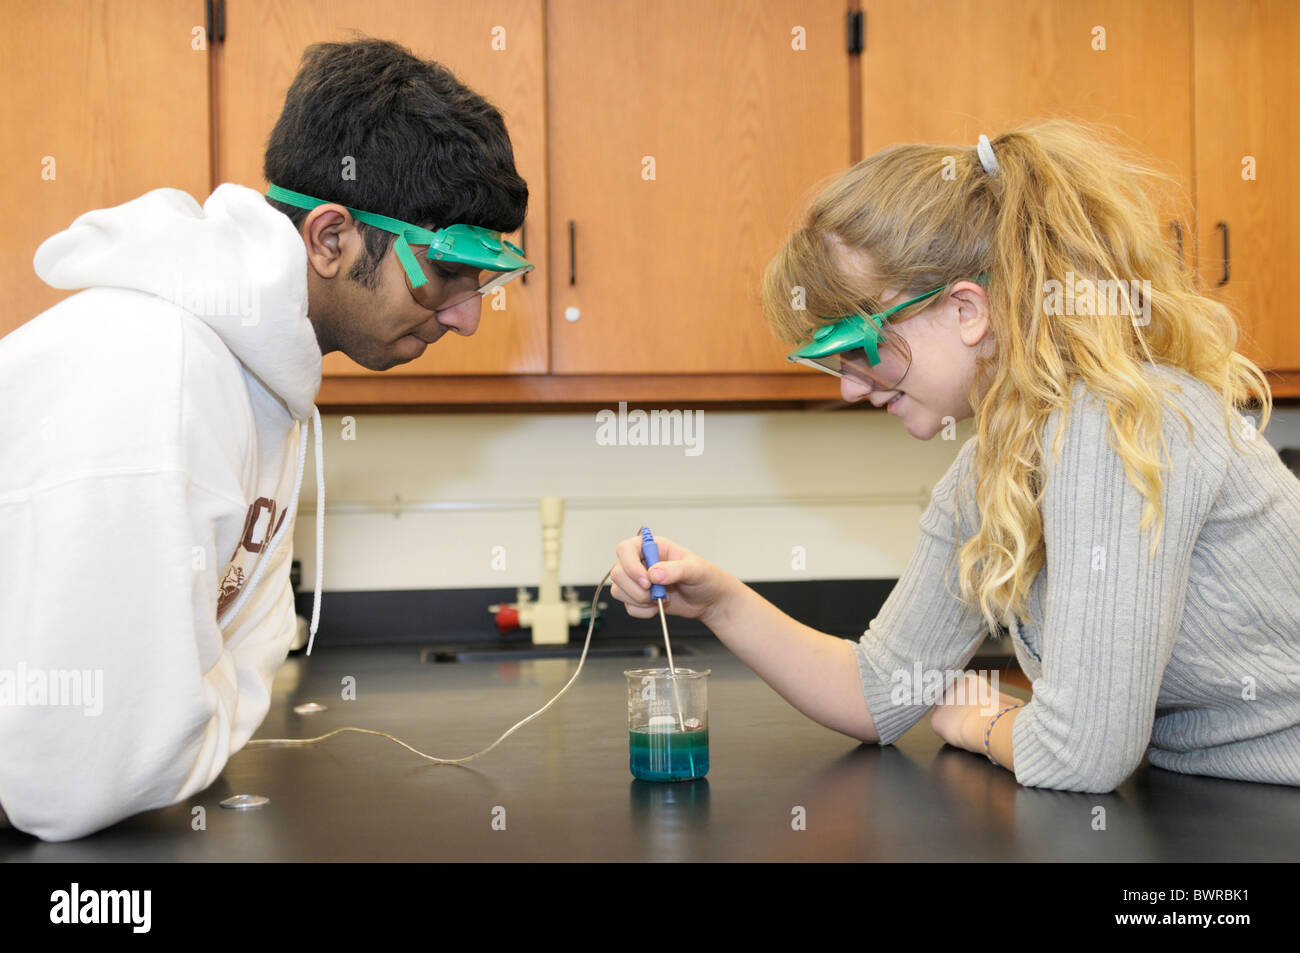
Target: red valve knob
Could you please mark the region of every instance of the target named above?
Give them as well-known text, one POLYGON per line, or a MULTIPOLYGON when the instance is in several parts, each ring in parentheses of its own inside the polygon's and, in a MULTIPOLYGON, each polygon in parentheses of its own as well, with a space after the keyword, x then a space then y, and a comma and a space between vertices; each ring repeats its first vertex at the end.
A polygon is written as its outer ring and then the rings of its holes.
POLYGON ((496 614, 496 621, 499 632, 503 634, 513 631, 519 628, 519 613, 517 608, 513 605, 502 605, 496 614))

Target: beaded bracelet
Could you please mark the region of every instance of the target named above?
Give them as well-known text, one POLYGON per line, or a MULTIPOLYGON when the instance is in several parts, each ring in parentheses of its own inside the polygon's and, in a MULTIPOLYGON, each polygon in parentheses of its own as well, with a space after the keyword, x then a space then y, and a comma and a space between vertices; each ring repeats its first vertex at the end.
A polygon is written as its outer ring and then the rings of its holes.
POLYGON ((1012 710, 1024 707, 1023 703, 1018 703, 1006 707, 997 712, 989 722, 984 731, 984 746, 986 755, 991 763, 997 766, 1002 766, 992 757, 989 747, 989 743, 993 726, 1002 715, 1012 710))

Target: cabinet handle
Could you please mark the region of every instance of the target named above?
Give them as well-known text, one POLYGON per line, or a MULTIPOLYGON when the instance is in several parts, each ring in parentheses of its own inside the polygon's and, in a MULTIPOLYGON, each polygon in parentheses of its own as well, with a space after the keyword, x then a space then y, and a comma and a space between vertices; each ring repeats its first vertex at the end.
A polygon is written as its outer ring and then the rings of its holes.
POLYGON ((1183 229, 1181 223, 1177 220, 1172 220, 1171 226, 1176 242, 1178 257, 1181 265, 1185 263, 1184 252, 1184 248, 1183 229))
POLYGON ((569 283, 571 286, 576 284, 575 243, 575 222, 571 219, 568 223, 569 253, 569 283))
POLYGON ((205 26, 209 44, 217 44, 224 43, 225 37, 225 17, 224 0, 206 0, 205 7, 205 26))
POLYGON ((1222 237, 1222 277, 1216 284, 1216 288, 1228 284, 1230 273, 1229 232, 1228 223, 1221 221, 1215 225, 1216 230, 1221 231, 1222 237))
MULTIPOLYGON (((520 245, 523 252, 523 257, 527 258, 526 221, 521 225, 520 234, 520 245)), ((521 283, 526 284, 527 280, 527 271, 520 278, 521 283)))

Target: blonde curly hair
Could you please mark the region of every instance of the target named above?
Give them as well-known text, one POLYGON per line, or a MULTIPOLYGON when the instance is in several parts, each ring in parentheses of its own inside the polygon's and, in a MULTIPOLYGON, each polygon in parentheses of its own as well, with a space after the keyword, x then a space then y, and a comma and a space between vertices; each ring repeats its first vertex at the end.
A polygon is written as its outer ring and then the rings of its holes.
MULTIPOLYGON (((778 338, 795 345, 838 316, 880 308, 882 289, 900 289, 899 300, 986 274, 992 352, 979 358, 968 398, 977 422, 976 498, 982 524, 958 550, 961 598, 979 609, 993 630, 1027 614, 1027 595, 1046 558, 1040 507, 1044 490, 1043 427, 1054 410, 1065 414, 1077 379, 1102 400, 1129 480, 1147 501, 1139 530, 1150 531, 1153 555, 1163 526, 1163 402, 1184 414, 1166 395, 1173 389, 1143 375, 1142 362, 1177 367, 1220 393, 1230 440, 1239 409, 1256 399, 1263 405, 1262 432, 1271 416, 1272 397, 1262 369, 1238 352, 1239 325, 1228 309, 1205 294, 1198 275, 1180 259, 1161 229, 1158 197, 1179 186, 1115 136, 1076 121, 1056 119, 1022 125, 991 140, 1000 172, 986 173, 973 146, 899 145, 874 153, 832 181, 813 200, 806 217, 765 270, 762 292, 764 313, 778 338), (1062 313, 1046 304, 1047 288, 1068 280, 1091 282, 1096 288, 1142 288, 1136 296, 1119 294, 1108 307, 1083 307, 1091 313, 1062 313), (870 278, 842 272, 835 244, 864 252, 872 263, 870 278)), ((903 320, 941 298, 921 303, 890 320, 903 320)), ((1064 425, 1057 432, 1052 452, 1059 457, 1064 425)), ((885 339, 906 346, 885 324, 885 339)))

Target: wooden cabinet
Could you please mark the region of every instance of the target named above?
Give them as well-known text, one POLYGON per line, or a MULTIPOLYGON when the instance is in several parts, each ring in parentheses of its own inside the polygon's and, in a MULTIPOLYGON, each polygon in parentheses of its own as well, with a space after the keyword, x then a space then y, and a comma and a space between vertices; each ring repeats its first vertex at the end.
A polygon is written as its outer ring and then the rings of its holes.
MULTIPOLYGON (((513 144, 517 169, 530 186, 528 216, 523 231, 510 236, 537 266, 525 283, 517 280, 505 288, 505 309, 497 312, 485 301, 479 329, 471 338, 448 335, 418 359, 385 372, 382 376, 545 373, 548 369, 546 127, 542 0, 386 0, 382 3, 358 3, 353 0, 226 0, 226 36, 218 52, 217 77, 218 180, 236 182, 264 191, 266 184, 262 173, 264 148, 305 48, 318 41, 348 41, 358 34, 398 41, 421 58, 437 60, 454 71, 460 80, 493 103, 502 113, 513 144)), ((324 358, 326 376, 375 376, 339 352, 324 358)))
POLYGON ((862 121, 864 154, 895 143, 918 141, 974 146, 981 133, 993 136, 1024 120, 1063 116, 1114 126, 1179 182, 1183 194, 1167 196, 1166 216, 1190 231, 1193 164, 1191 0, 978 0, 932 0, 923 4, 903 0, 861 0, 866 22, 861 74, 862 121))
POLYGON ((194 31, 204 26, 203 0, 49 0, 40 4, 7 4, 0 36, 0 61, 4 62, 0 106, 0 126, 4 131, 5 176, 0 176, 0 200, 7 220, 0 236, 0 284, 5 290, 4 308, 0 312, 0 336, 14 329, 69 294, 44 284, 33 271, 32 260, 38 245, 88 210, 120 204, 158 187, 180 188, 201 200, 209 193, 208 53, 194 31))
POLYGON ((1203 278, 1243 321, 1245 354, 1269 367, 1288 372, 1279 391, 1300 392, 1300 336, 1287 289, 1300 253, 1300 194, 1296 157, 1300 152, 1300 133, 1296 103, 1300 101, 1300 73, 1295 62, 1300 43, 1300 5, 1293 0, 1196 0, 1195 91, 1199 262, 1203 278))
POLYGON ((1300 97, 1300 76, 1293 59, 1300 40, 1300 5, 1291 0, 1115 0, 935 0, 923 4, 899 0, 861 0, 866 26, 860 85, 863 153, 897 142, 924 141, 974 145, 980 133, 991 135, 1025 119, 1062 115, 1114 126, 1179 182, 1180 189, 1162 196, 1167 222, 1181 225, 1185 254, 1194 255, 1209 288, 1221 285, 1225 223, 1229 245, 1231 276, 1215 292, 1236 312, 1244 331, 1243 351, 1264 367, 1283 372, 1273 376, 1276 396, 1300 396, 1300 331, 1280 313, 1285 275, 1300 255, 1300 190, 1288 168, 1300 142, 1292 104, 1300 97), (1255 160, 1256 179, 1242 177, 1248 156, 1255 160))
POLYGON ((195 42, 206 15, 203 0, 52 0, 9 10, 0 43, 7 64, 0 103, 9 173, 0 185, 10 217, 3 239, 7 307, 0 317, 1 335, 64 296, 35 278, 30 263, 37 245, 85 210, 123 202, 161 185, 181 188, 200 200, 221 180, 263 189, 262 151, 305 46, 362 34, 390 38, 446 65, 501 109, 532 197, 522 242, 538 270, 508 287, 505 311, 488 308, 474 337, 449 336, 415 362, 375 375, 338 354, 327 357, 320 403, 326 408, 635 401, 687 404, 835 400, 837 381, 790 365, 763 320, 758 296, 761 273, 818 187, 862 155, 896 142, 927 141, 973 146, 978 136, 1036 116, 1065 115, 1114 125, 1183 185, 1165 204, 1211 286, 1222 279, 1222 222, 1229 238, 1231 275, 1218 291, 1243 319, 1247 354, 1280 371, 1277 395, 1300 395, 1300 334, 1283 313, 1283 279, 1300 250, 1300 188, 1287 172, 1299 135, 1292 117, 1300 83, 1292 58, 1300 37, 1300 5, 1291 0, 737 0, 387 0, 224 0, 225 42, 195 42), (845 16, 850 7, 863 11, 865 47, 859 57, 846 49, 845 16))
POLYGON ((557 374, 807 373, 783 361, 786 350, 767 329, 757 295, 763 268, 784 239, 801 199, 813 184, 849 164, 849 93, 844 0, 772 0, 760 4, 726 0, 658 0, 652 3, 550 0, 547 29, 551 217, 551 372, 557 374))

